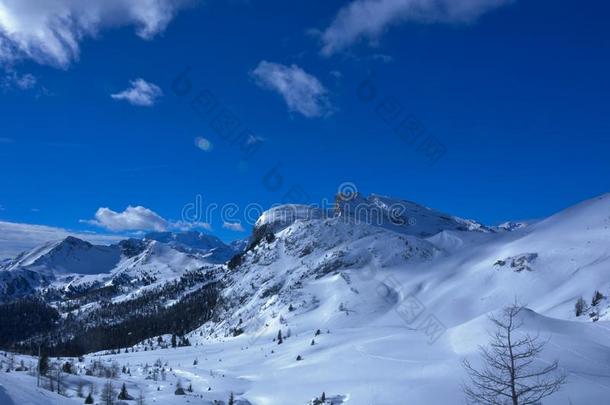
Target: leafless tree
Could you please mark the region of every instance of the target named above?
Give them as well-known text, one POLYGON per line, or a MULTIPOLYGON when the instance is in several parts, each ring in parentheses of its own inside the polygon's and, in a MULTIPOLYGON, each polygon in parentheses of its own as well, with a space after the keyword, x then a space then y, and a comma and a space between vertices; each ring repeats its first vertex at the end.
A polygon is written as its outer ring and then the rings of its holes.
POLYGON ((14 355, 12 352, 8 357, 8 370, 12 370, 11 371, 15 368, 15 360, 14 355))
POLYGON ((145 401, 143 392, 144 391, 140 390, 138 398, 136 400, 136 405, 145 405, 145 401))
POLYGON ((78 398, 83 398, 84 396, 84 381, 81 379, 79 379, 77 383, 76 394, 78 398))
POLYGON ((116 393, 114 389, 113 385, 111 381, 107 381, 104 385, 102 390, 101 397, 101 404, 106 405, 114 405, 115 403, 116 393))
POLYGON ((468 403, 490 405, 532 405, 539 404, 542 399, 549 396, 558 391, 565 382, 566 376, 558 371, 558 362, 554 361, 546 366, 538 367, 535 364, 547 341, 541 341, 538 336, 533 337, 516 331, 523 326, 523 322, 519 319, 519 315, 525 307, 515 304, 504 309, 501 317, 489 317, 496 327, 496 331, 490 335, 491 340, 488 346, 481 346, 480 352, 485 365, 480 369, 476 369, 465 359, 463 365, 470 378, 470 384, 464 386, 464 392, 468 403))
POLYGON ((57 388, 57 393, 61 395, 65 395, 65 389, 63 381, 63 374, 62 369, 60 364, 58 364, 56 370, 54 370, 57 388))

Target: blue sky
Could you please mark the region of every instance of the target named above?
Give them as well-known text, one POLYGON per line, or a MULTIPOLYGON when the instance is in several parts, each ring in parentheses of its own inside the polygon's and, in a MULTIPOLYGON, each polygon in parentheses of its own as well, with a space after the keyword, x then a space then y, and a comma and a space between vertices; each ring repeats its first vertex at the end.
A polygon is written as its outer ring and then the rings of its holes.
POLYGON ((0 95, 2 126, 0 141, 0 221, 36 224, 84 232, 129 234, 148 229, 178 229, 186 227, 182 213, 202 195, 203 204, 236 204, 240 210, 226 221, 215 215, 198 225, 228 240, 248 236, 242 210, 251 202, 266 207, 284 201, 317 203, 333 197, 341 183, 352 182, 360 192, 396 196, 492 225, 510 219, 539 218, 608 190, 610 138, 609 108, 610 28, 606 22, 610 6, 602 1, 537 0, 453 1, 402 0, 304 1, 159 1, 160 9, 117 0, 97 14, 67 1, 55 0, 56 9, 44 2, 0 0, 0 95), (213 122, 221 110, 239 121, 237 141, 227 141, 213 122), (214 100, 214 111, 203 115, 192 103, 201 93, 214 100), (188 68, 189 94, 176 94, 176 77, 188 68), (363 97, 364 85, 374 83, 373 100, 363 97), (63 27, 58 15, 68 15, 74 24, 63 27), (407 121, 411 139, 396 128, 407 121))

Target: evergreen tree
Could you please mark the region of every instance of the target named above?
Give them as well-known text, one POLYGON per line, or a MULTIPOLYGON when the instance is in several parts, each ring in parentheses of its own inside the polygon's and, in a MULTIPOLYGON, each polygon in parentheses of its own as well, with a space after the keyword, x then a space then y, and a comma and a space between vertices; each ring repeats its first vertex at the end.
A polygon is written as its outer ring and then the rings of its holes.
POLYGON ((601 301, 604 297, 602 293, 598 291, 595 291, 595 292, 592 299, 592 306, 597 306, 601 301))
POLYGON ((38 364, 38 369, 39 375, 45 376, 48 372, 49 368, 49 359, 48 354, 44 353, 39 357, 38 364))
POLYGON ((176 340, 176 335, 174 334, 172 334, 171 340, 171 344, 174 349, 177 345, 176 340))
POLYGON ((118 399, 125 400, 127 400, 131 399, 127 391, 126 385, 124 382, 123 384, 120 391, 120 392, 118 396, 118 399))
POLYGON ((186 394, 183 388, 180 380, 178 380, 176 386, 175 395, 186 395, 186 394))
POLYGON ((587 305, 585 301, 581 296, 576 302, 575 305, 575 314, 577 317, 582 315, 587 309, 587 305))
POLYGON ((283 339, 281 330, 279 330, 278 333, 277 338, 278 344, 282 344, 283 343, 283 339))
POLYGON ((87 404, 94 404, 94 400, 91 392, 90 391, 86 398, 84 403, 87 404))
POLYGON ((230 396, 228 401, 228 405, 235 405, 234 395, 232 391, 230 394, 230 396))

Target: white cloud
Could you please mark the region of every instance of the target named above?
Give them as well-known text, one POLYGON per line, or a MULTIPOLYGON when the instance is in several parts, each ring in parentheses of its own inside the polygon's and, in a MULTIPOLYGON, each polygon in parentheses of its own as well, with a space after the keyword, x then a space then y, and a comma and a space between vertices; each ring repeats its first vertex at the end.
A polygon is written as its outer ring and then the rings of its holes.
POLYGON ((206 138, 202 137, 196 137, 195 140, 195 145, 200 149, 204 151, 211 151, 213 148, 212 142, 206 138))
POLYGON ((237 232, 244 232, 245 230, 241 224, 242 223, 236 222, 224 222, 222 227, 225 229, 226 229, 237 232))
POLYGON ((98 208, 94 220, 80 221, 101 227, 113 231, 135 231, 139 230, 148 231, 165 231, 170 227, 170 223, 153 211, 147 208, 140 206, 129 206, 122 212, 117 212, 105 207, 98 208))
POLYGON ((289 66, 265 61, 261 61, 257 67, 250 73, 260 87, 274 91, 280 94, 283 98, 291 112, 297 112, 308 118, 318 117, 326 115, 332 112, 332 107, 328 99, 328 91, 317 78, 309 74, 297 65, 293 65, 289 66))
POLYGON ((15 71, 10 69, 6 69, 4 77, 2 80, 2 86, 5 88, 16 88, 20 90, 29 90, 35 87, 38 81, 34 75, 28 73, 20 74, 15 71))
POLYGON ((110 95, 112 98, 118 100, 124 100, 129 102, 130 104, 138 106, 150 106, 154 105, 157 99, 163 95, 163 93, 159 86, 139 78, 130 82, 130 87, 122 92, 110 95))
POLYGON ((514 1, 512 0, 354 0, 340 10, 331 25, 321 34, 323 43, 322 54, 330 55, 342 50, 362 39, 376 40, 390 26, 405 22, 432 23, 468 23, 472 22, 488 11, 514 1))
POLYGON ((208 223, 197 221, 171 221, 167 220, 155 212, 142 206, 129 206, 122 212, 118 212, 106 207, 102 207, 97 210, 93 220, 81 220, 80 222, 104 228, 110 231, 116 232, 133 231, 160 231, 177 230, 182 231, 196 229, 204 229, 212 232, 212 226, 208 223))
POLYGON ((12 258, 23 251, 31 249, 50 241, 60 240, 70 235, 90 242, 96 244, 109 244, 117 242, 124 238, 119 236, 102 235, 93 233, 85 233, 73 232, 65 229, 40 225, 6 222, 0 221, 0 258, 12 258))
POLYGON ((102 29, 123 26, 135 26, 137 35, 144 39, 150 39, 165 29, 178 10, 186 6, 192 0, 17 0, 0 0, 0 63, 11 63, 23 59, 32 59, 38 63, 51 65, 64 68, 79 57, 81 41, 87 37, 95 37, 102 29))

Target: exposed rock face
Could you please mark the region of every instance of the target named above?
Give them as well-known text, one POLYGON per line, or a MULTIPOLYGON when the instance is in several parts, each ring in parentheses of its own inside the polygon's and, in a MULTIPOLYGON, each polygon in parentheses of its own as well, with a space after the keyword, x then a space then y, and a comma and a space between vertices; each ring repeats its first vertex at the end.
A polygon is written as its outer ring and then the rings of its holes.
POLYGON ((536 253, 526 253, 510 257, 496 261, 493 265, 497 267, 502 267, 509 266, 512 270, 516 272, 527 271, 532 271, 532 266, 539 254, 536 253))

